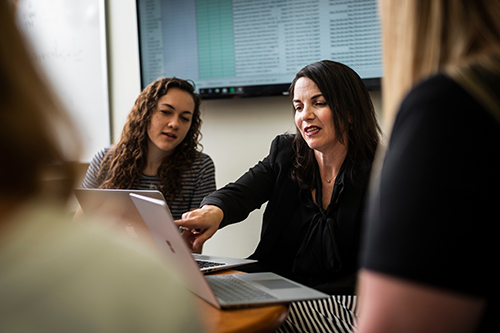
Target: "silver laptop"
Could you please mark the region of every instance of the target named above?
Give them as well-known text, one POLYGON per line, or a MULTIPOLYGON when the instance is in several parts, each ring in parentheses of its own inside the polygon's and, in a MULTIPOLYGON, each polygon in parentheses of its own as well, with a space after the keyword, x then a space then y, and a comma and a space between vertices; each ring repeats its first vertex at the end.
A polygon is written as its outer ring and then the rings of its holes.
POLYGON ((216 275, 205 276, 199 270, 183 238, 176 232, 177 226, 173 221, 167 205, 164 201, 131 193, 130 196, 158 245, 167 262, 179 270, 187 288, 195 294, 217 308, 236 308, 284 303, 297 301, 326 298, 330 296, 270 272, 260 273, 216 275), (168 219, 173 223, 163 223, 168 219))
MULTIPOLYGON (((80 188, 74 190, 75 195, 85 215, 102 215, 106 217, 101 221, 107 225, 100 226, 107 230, 136 242, 138 242, 161 254, 156 242, 131 199, 129 194, 133 193, 152 198, 165 202, 163 194, 157 190, 134 190, 112 189, 86 189, 80 188)), ((256 260, 252 260, 236 258, 212 256, 197 254, 192 254, 201 271, 204 273, 235 267, 256 262, 256 260)), ((161 222, 165 224, 171 224, 171 214, 168 219, 161 222)), ((179 235, 179 230, 176 230, 174 234, 179 235)))

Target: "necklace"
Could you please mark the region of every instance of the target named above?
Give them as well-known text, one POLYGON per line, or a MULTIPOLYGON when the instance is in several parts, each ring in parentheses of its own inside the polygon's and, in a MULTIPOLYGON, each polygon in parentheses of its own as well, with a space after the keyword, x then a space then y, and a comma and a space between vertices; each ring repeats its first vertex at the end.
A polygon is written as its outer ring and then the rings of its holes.
POLYGON ((327 177, 321 176, 328 182, 326 183, 331 183, 332 179, 336 177, 336 175, 334 175, 329 179, 325 178, 327 177))

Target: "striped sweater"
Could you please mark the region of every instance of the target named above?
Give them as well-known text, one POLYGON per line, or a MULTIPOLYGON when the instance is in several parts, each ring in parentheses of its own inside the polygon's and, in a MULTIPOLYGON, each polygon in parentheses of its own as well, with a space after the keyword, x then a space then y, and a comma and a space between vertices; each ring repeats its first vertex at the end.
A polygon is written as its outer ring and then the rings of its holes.
MULTIPOLYGON (((169 205, 172 214, 175 219, 180 219, 183 213, 192 209, 198 208, 203 198, 212 192, 216 189, 215 174, 215 167, 213 162, 209 155, 200 152, 199 158, 194 161, 191 171, 187 171, 182 174, 182 191, 184 198, 180 197, 174 199, 173 203, 169 205)), ((81 186, 83 188, 98 188, 101 184, 97 176, 99 172, 101 164, 106 154, 112 147, 111 146, 102 149, 95 154, 90 164, 81 186)), ((130 188, 144 190, 157 189, 160 178, 156 176, 149 176, 141 174, 141 178, 130 188)))

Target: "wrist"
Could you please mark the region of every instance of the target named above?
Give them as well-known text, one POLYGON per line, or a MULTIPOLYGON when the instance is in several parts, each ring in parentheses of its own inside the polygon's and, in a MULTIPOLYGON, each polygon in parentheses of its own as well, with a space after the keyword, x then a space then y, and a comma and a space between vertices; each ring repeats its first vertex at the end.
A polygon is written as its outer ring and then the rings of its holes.
POLYGON ((213 205, 205 205, 200 208, 214 218, 213 219, 217 221, 219 225, 222 221, 224 217, 224 213, 222 209, 220 207, 213 205))

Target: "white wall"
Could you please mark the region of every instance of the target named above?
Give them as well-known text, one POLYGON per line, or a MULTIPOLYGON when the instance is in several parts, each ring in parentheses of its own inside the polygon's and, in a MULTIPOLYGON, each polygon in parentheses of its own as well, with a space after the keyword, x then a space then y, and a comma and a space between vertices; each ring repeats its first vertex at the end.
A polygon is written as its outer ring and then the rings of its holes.
MULTIPOLYGON (((208 100, 203 103, 202 110, 203 127, 202 127, 204 152, 210 155, 215 162, 217 187, 221 187, 234 180, 267 155, 271 141, 276 135, 289 131, 294 132, 291 104, 287 96, 221 100, 208 100)), ((107 0, 108 45, 111 111, 112 115, 112 131, 114 140, 119 136, 127 115, 140 91, 140 82, 135 0, 107 0)), ((262 215, 265 207, 253 212, 244 222, 227 227, 217 232, 215 236, 204 245, 204 253, 237 257, 245 257, 251 254, 255 248, 259 238, 262 215)), ((380 110, 380 91, 371 93, 376 110, 380 110)))
POLYGON ((128 113, 132 106, 141 89, 140 82, 140 75, 138 41, 136 9, 135 0, 106 0, 107 49, 108 55, 108 65, 109 93, 111 116, 111 132, 113 142, 120 135, 128 113))
MULTIPOLYGON (((267 155, 271 141, 278 134, 290 131, 294 131, 291 107, 288 97, 268 97, 260 98, 229 100, 206 101, 203 116, 204 123, 202 128, 204 151, 212 157, 216 166, 216 177, 218 187, 222 187, 229 182, 234 181, 256 163, 267 155)), ((260 232, 262 214, 265 207, 252 213, 244 222, 221 229, 204 247, 204 253, 242 257, 250 255, 255 248, 260 232)))

